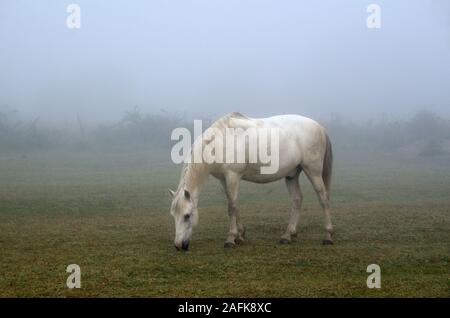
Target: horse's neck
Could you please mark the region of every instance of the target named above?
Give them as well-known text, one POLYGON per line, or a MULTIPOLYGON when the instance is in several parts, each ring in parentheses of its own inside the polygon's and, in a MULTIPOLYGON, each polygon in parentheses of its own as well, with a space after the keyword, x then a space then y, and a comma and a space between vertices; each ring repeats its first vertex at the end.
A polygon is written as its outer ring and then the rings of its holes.
POLYGON ((207 164, 203 163, 190 163, 186 165, 182 182, 184 183, 184 187, 188 190, 195 199, 197 199, 209 174, 209 169, 207 164))
POLYGON ((194 199, 194 202, 197 203, 200 192, 210 172, 210 166, 203 161, 204 134, 203 134, 195 140, 191 150, 190 156, 187 163, 185 164, 180 184, 182 186, 190 192, 194 199), (199 161, 195 159, 201 158, 202 159, 199 161))

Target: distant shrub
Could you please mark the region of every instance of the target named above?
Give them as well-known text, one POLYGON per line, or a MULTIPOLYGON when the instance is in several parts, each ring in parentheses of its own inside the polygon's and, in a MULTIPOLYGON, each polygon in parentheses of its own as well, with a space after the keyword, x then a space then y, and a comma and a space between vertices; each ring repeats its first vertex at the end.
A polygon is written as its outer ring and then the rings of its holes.
POLYGON ((443 140, 441 139, 431 139, 427 141, 426 141, 422 148, 420 150, 419 155, 422 156, 436 156, 445 154, 446 152, 443 145, 443 140))
POLYGON ((142 147, 146 148, 153 147, 159 147, 168 148, 171 144, 170 136, 173 129, 182 126, 189 126, 186 120, 182 117, 166 114, 162 115, 154 114, 142 114, 138 107, 135 107, 134 110, 126 112, 122 119, 117 123, 110 125, 100 125, 90 133, 91 142, 104 146, 121 147, 142 147))
MULTIPOLYGON (((18 112, 9 110, 0 111, 0 151, 11 150, 24 152, 39 149, 62 148, 69 148, 78 151, 97 149, 106 150, 169 149, 174 142, 169 139, 174 128, 181 127, 192 129, 193 123, 182 116, 161 112, 157 114, 151 113, 144 113, 136 106, 132 110, 125 112, 122 119, 112 124, 100 124, 93 128, 86 129, 79 117, 72 127, 54 127, 40 122, 39 118, 28 122, 21 120, 18 112)), ((393 153, 407 147, 410 154, 414 153, 423 156, 434 156, 446 153, 444 145, 446 141, 450 139, 450 123, 435 114, 425 111, 420 111, 409 120, 399 121, 389 121, 384 118, 378 121, 373 120, 360 123, 351 122, 335 113, 329 122, 325 123, 333 143, 334 148, 344 152, 379 153, 393 153)), ((204 130, 211 124, 211 120, 203 120, 204 130)))

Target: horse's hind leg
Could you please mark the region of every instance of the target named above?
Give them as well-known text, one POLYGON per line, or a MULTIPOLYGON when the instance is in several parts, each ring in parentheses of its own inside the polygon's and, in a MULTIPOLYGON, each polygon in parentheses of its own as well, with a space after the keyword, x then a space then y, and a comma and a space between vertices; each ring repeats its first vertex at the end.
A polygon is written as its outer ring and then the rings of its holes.
POLYGON ((330 206, 329 195, 326 190, 324 182, 322 178, 322 169, 318 168, 304 167, 305 174, 306 174, 312 184, 314 189, 318 196, 319 202, 322 207, 324 211, 325 219, 325 226, 326 234, 325 239, 323 242, 324 245, 328 245, 333 244, 332 238, 333 232, 333 226, 331 220, 331 215, 330 206))
POLYGON ((285 233, 281 236, 280 243, 283 244, 287 244, 291 242, 291 238, 296 236, 297 230, 297 226, 303 197, 299 183, 299 172, 292 178, 286 176, 285 180, 288 191, 291 198, 292 206, 291 205, 290 219, 285 233))
POLYGON ((240 244, 244 242, 244 238, 245 230, 244 226, 241 224, 239 211, 237 205, 238 198, 240 177, 234 174, 226 175, 226 179, 221 182, 225 190, 228 200, 228 212, 230 219, 230 226, 228 236, 225 242, 224 247, 233 247, 237 244, 240 244))

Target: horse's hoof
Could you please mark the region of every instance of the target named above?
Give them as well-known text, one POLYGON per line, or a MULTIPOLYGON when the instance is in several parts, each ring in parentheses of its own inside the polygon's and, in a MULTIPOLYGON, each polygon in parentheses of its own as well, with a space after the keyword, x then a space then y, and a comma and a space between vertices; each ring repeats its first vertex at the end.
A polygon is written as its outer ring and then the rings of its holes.
POLYGON ((235 244, 231 242, 225 242, 224 247, 225 248, 234 248, 235 246, 235 244))
POLYGON ((290 244, 290 241, 288 239, 282 238, 281 238, 279 242, 279 243, 283 245, 290 244))
POLYGON ((333 241, 329 240, 323 240, 322 244, 325 245, 333 245, 334 244, 333 241))
POLYGON ((244 239, 240 238, 236 238, 235 241, 236 244, 238 245, 242 245, 244 243, 244 239))

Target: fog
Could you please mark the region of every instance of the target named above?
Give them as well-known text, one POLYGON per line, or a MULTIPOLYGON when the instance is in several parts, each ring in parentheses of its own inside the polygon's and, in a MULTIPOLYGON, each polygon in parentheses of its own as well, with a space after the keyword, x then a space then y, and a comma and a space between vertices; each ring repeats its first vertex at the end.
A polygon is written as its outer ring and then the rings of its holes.
POLYGON ((446 118, 450 117, 450 6, 447 0, 377 1, 381 8, 381 29, 370 29, 366 27, 367 6, 374 1, 277 1, 257 0, 187 1, 183 0, 121 1, 77 1, 81 9, 81 29, 68 29, 66 8, 72 1, 10 1, 0 2, 0 109, 18 110, 23 117, 31 119, 39 117, 40 121, 75 122, 78 115, 84 122, 111 122, 120 119, 126 111, 138 106, 145 113, 186 114, 190 117, 208 116, 217 117, 234 110, 256 117, 285 113, 303 114, 318 119, 328 119, 333 113, 358 121, 383 116, 394 119, 410 117, 419 110, 426 109, 437 113, 446 118))

